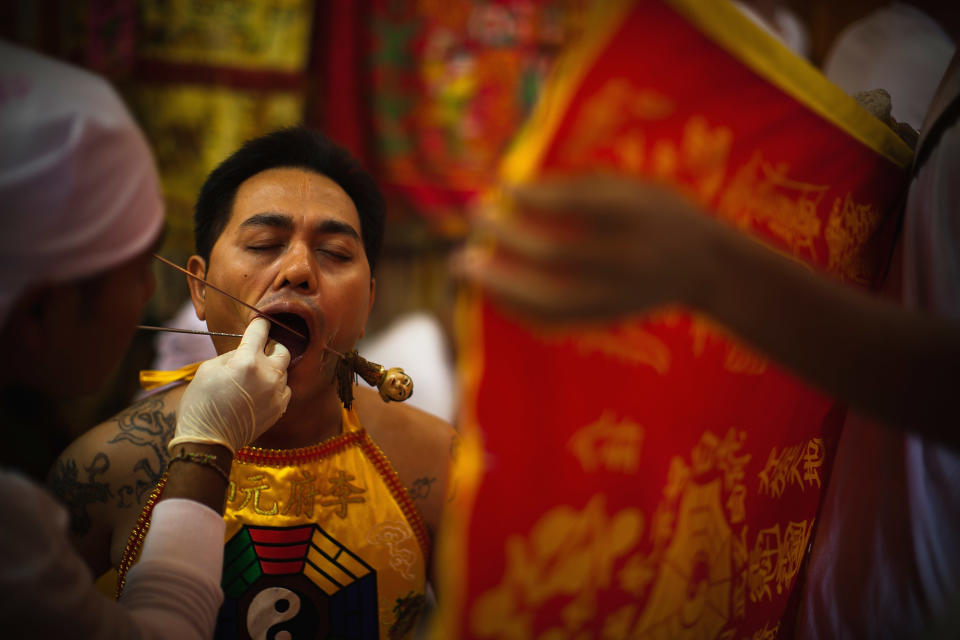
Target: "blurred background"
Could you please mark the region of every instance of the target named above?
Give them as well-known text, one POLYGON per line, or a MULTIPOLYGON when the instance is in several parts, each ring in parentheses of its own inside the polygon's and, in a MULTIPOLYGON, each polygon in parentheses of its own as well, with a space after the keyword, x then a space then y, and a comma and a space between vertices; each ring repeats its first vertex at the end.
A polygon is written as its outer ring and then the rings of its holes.
MULTIPOLYGON (((465 237, 467 203, 495 181, 497 164, 530 110, 557 54, 576 39, 589 3, 584 0, 8 0, 0 4, 0 37, 87 68, 108 78, 121 93, 152 144, 162 177, 167 208, 167 234, 161 254, 182 265, 193 251, 192 206, 206 174, 245 140, 282 126, 300 123, 322 130, 357 155, 382 185, 388 204, 388 222, 383 254, 377 272, 377 298, 363 348, 369 358, 408 369, 419 386, 411 402, 450 420, 454 412, 451 325, 452 288, 447 269, 448 251, 465 237)), ((738 3, 748 14, 779 32, 793 49, 819 66, 840 29, 888 2, 853 0, 846 2, 753 0, 738 3)), ((79 431, 123 408, 137 391, 137 371, 157 364, 156 334, 141 332, 108 391, 69 407, 64 418, 79 431)), ((151 324, 192 322, 184 277, 158 263, 155 268, 158 286, 144 322, 151 324)), ((184 364, 161 359, 163 367, 184 364)))
MULTIPOLYGON (((469 0, 19 0, 0 3, 0 37, 95 71, 109 79, 122 95, 153 147, 162 178, 167 210, 167 231, 161 254, 183 266, 193 251, 193 203, 206 175, 246 140, 283 126, 301 123, 321 130, 351 150, 378 179, 388 202, 387 232, 377 273, 377 298, 368 328, 369 349, 386 356, 413 334, 431 360, 414 397, 428 402, 433 384, 453 390, 450 322, 453 293, 446 266, 448 253, 466 232, 465 207, 474 196, 493 182, 499 158, 529 111, 557 53, 574 37, 586 2, 582 0, 476 2, 469 0)), ((78 432, 122 409, 137 391, 137 372, 156 361, 156 334, 141 332, 108 391, 69 408, 65 417, 78 432)), ((164 324, 177 314, 188 299, 185 277, 157 263, 157 291, 148 308, 145 324, 164 324)), ((450 399, 424 407, 451 419, 453 403, 450 399)), ((392 361, 387 366, 404 366, 419 384, 416 363, 392 361)), ((191 320, 192 310, 177 318, 191 320)))

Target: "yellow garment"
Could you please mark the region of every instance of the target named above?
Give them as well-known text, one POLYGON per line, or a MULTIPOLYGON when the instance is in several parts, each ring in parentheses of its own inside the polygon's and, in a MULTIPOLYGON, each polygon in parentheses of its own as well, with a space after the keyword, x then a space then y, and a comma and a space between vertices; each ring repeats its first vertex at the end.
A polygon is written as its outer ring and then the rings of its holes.
POLYGON ((195 375, 198 368, 203 363, 202 361, 186 365, 176 370, 140 370, 140 385, 145 390, 152 390, 173 382, 192 380, 195 375))
POLYGON ((359 424, 355 412, 343 410, 343 433, 318 445, 292 450, 240 449, 232 466, 224 518, 227 522, 222 586, 226 597, 218 621, 217 637, 271 637, 274 632, 287 631, 295 637, 410 638, 425 600, 426 564, 430 545, 422 518, 385 455, 359 424))

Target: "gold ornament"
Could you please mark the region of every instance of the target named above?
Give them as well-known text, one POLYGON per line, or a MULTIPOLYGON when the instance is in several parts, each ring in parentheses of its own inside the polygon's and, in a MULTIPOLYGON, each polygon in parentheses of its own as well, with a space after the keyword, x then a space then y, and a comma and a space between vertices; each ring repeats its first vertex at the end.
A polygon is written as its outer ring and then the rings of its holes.
POLYGON ((359 355, 357 351, 351 351, 340 358, 337 364, 336 376, 338 388, 338 394, 345 408, 351 409, 353 401, 353 389, 357 375, 370 385, 375 386, 384 402, 394 401, 401 402, 409 398, 413 392, 413 381, 402 368, 394 367, 388 369, 382 365, 368 360, 359 355))

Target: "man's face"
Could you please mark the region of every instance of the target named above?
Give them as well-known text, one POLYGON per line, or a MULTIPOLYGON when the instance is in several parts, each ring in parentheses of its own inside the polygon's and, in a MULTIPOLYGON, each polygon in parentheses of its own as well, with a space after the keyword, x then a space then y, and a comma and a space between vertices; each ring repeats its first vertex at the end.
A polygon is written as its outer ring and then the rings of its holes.
MULTIPOLYGON (((190 258, 189 270, 308 336, 305 342, 273 324, 270 336, 289 347, 292 357, 287 379, 295 398, 306 398, 330 388, 337 358, 323 348, 327 346, 341 353, 351 350, 363 331, 373 300, 373 283, 361 236, 360 221, 353 201, 333 180, 312 171, 295 168, 277 168, 261 172, 243 182, 237 192, 229 220, 213 247, 208 266, 197 255, 190 258)), ((242 333, 255 313, 201 283, 191 283, 191 293, 199 318, 206 320, 211 331, 242 333)), ((213 338, 220 354, 237 346, 237 338, 213 338)))

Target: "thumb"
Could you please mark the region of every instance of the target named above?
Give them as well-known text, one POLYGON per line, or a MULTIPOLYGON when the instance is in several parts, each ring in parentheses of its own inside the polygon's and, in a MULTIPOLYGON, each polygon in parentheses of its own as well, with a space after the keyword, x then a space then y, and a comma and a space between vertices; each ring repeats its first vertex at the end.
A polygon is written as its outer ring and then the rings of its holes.
POLYGON ((269 321, 262 317, 257 317, 252 320, 245 331, 240 344, 237 349, 237 353, 251 353, 255 354, 263 352, 265 346, 268 338, 270 327, 269 321))
POLYGON ((291 359, 291 355, 288 349, 283 345, 275 341, 271 340, 267 346, 266 351, 267 357, 269 362, 280 371, 285 371, 289 365, 291 359))

